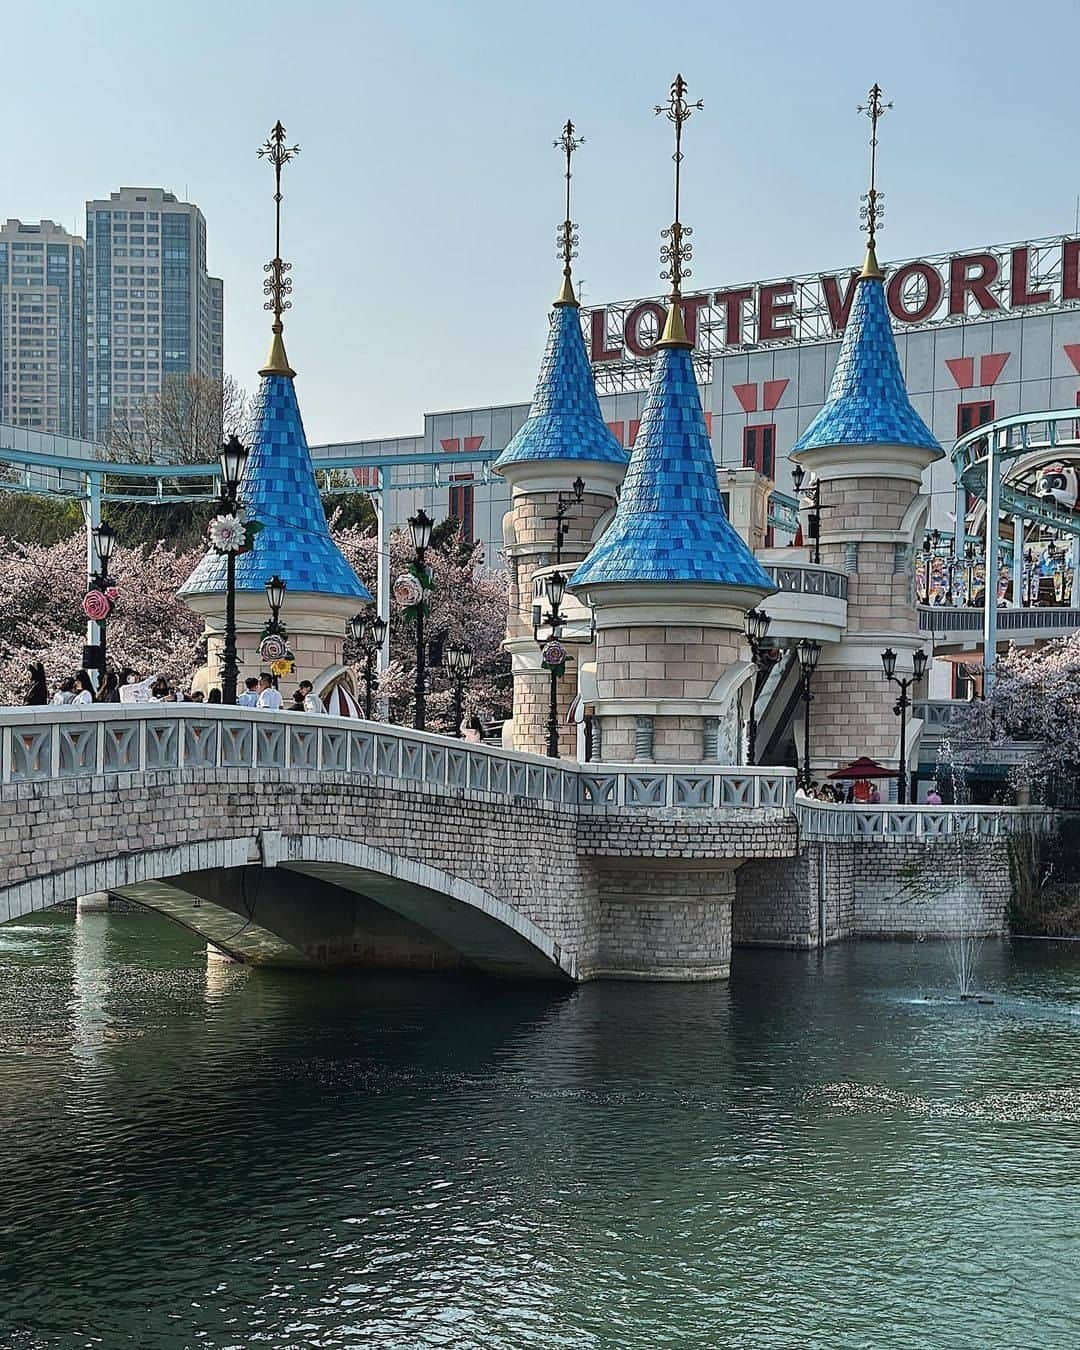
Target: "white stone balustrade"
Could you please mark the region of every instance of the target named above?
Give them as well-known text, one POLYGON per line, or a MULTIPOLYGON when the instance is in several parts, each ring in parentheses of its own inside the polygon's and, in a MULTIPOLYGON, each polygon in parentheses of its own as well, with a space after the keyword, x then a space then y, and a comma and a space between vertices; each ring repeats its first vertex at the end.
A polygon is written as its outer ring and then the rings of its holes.
POLYGON ((1052 829, 1058 813, 1045 807, 845 805, 819 802, 800 797, 796 800, 795 811, 802 839, 827 840, 857 839, 904 840, 929 840, 955 837, 998 838, 1020 833, 1044 833, 1052 829))
POLYGON ((299 770, 380 779, 399 787, 411 784, 495 800, 518 799, 571 809, 770 809, 792 811, 796 779, 793 769, 707 765, 609 765, 560 761, 385 724, 347 719, 197 704, 151 704, 7 709, 0 711, 0 785, 172 770, 230 769, 258 774, 262 769, 299 770))

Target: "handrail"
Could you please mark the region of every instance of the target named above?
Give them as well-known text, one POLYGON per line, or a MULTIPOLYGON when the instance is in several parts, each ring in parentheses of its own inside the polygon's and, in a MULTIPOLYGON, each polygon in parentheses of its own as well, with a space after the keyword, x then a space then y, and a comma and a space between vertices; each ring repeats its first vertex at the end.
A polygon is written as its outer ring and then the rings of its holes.
POLYGON ((1043 807, 944 806, 846 805, 819 802, 799 796, 796 800, 795 812, 803 839, 888 839, 921 841, 970 835, 981 838, 999 838, 1018 833, 1042 833, 1050 829, 1058 815, 1056 811, 1043 807))
POLYGON ((652 808, 793 810, 795 770, 700 764, 579 764, 365 720, 185 703, 11 708, 0 711, 0 786, 167 770, 301 770, 377 779, 438 792, 479 794, 488 799, 526 800, 575 811, 652 808))
MULTIPOLYGON (((1022 609, 998 605, 998 633, 1045 629, 1080 629, 1080 609, 1056 606, 1030 606, 1022 609)), ((970 632, 982 632, 984 617, 983 607, 953 606, 918 606, 919 630, 940 634, 970 632)))

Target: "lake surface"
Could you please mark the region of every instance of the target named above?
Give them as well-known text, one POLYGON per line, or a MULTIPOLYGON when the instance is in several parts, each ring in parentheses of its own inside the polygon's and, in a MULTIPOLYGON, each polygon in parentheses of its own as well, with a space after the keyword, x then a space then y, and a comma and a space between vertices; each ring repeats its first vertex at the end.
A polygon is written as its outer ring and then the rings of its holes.
POLYGON ((46 915, 0 929, 0 1342, 4 1350, 298 1347, 487 1350, 697 1347, 934 1347, 1077 1347, 1080 1338, 1080 944, 987 943, 979 959, 980 981, 993 1005, 950 1003, 951 956, 940 944, 860 944, 818 955, 736 952, 731 985, 594 984, 568 991, 402 978, 278 973, 210 964, 192 937, 152 915, 46 915))

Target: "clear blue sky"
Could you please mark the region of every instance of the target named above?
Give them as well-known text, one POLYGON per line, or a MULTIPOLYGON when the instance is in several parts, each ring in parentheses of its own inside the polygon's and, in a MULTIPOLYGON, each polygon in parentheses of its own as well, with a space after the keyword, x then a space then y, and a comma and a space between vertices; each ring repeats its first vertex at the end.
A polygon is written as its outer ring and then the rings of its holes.
POLYGON ((854 110, 875 78, 897 105, 882 125, 880 180, 888 201, 882 260, 1071 231, 1080 176, 1075 146, 1076 103, 1067 54, 1078 50, 1080 11, 1074 3, 950 3, 892 7, 793 0, 758 3, 478 3, 191 0, 183 5, 56 0, 13 8, 5 22, 0 217, 53 218, 82 232, 84 201, 124 185, 162 186, 199 203, 208 220, 210 269, 226 280, 226 368, 250 388, 268 347, 261 264, 273 254, 271 172, 254 154, 277 116, 304 151, 287 172, 283 255, 294 263, 295 292, 286 334, 311 441, 418 433, 424 411, 529 399, 559 273, 553 246, 562 211, 560 161, 551 143, 569 115, 588 141, 576 159, 576 206, 586 304, 659 292, 656 231, 670 219, 670 126, 651 114, 678 69, 707 105, 687 130, 683 216, 695 229, 694 282, 709 287, 850 265, 862 255, 856 215, 865 177, 868 125, 854 110))

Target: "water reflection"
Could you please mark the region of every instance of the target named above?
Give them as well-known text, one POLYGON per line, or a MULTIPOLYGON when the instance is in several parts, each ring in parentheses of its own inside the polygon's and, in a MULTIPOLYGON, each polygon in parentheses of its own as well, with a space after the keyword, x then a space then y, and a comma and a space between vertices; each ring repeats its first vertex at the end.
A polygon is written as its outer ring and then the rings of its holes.
POLYGON ((567 991, 347 974, 266 973, 207 961, 199 943, 148 915, 96 916, 93 929, 53 914, 0 935, 0 1107, 6 1162, 0 1189, 0 1344, 23 1350, 83 1346, 463 1347, 872 1346, 1072 1345, 1080 1334, 1068 1278, 1080 1253, 1074 1233, 1080 951, 987 944, 978 976, 996 999, 990 1007, 953 1002, 948 953, 933 944, 843 946, 819 956, 740 952, 730 986, 595 985, 567 991))

